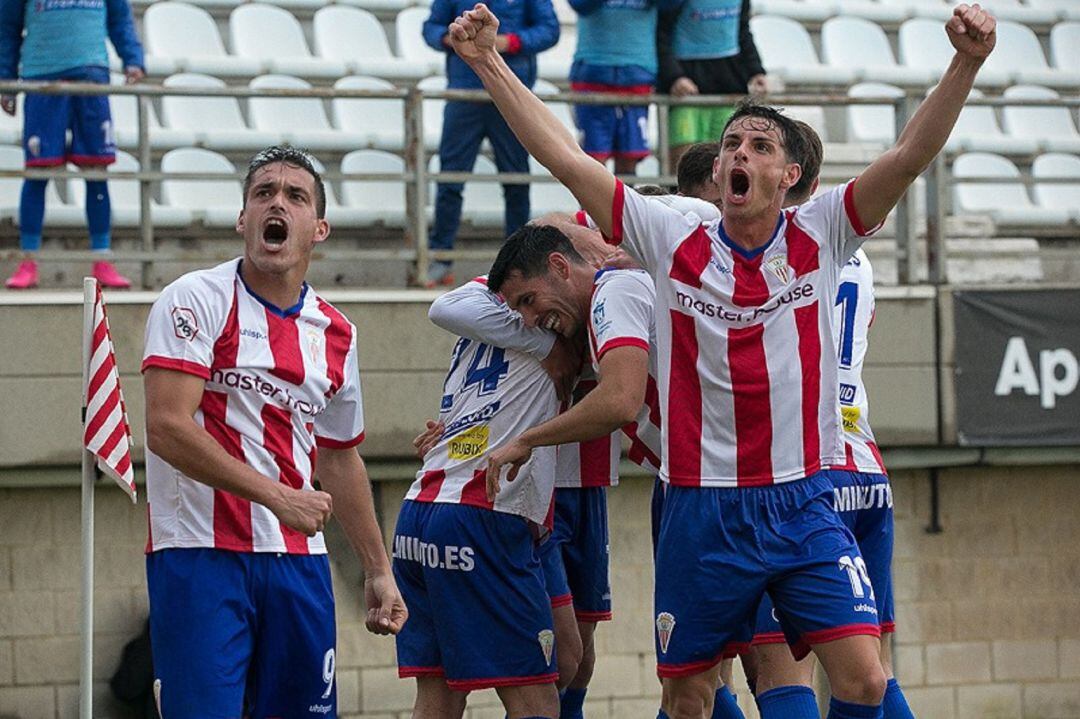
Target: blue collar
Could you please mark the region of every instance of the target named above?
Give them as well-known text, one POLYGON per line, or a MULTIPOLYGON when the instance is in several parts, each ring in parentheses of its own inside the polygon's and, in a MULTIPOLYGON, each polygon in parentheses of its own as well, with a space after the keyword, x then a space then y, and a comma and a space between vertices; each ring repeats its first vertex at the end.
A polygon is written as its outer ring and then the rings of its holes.
POLYGON ((784 215, 782 211, 778 217, 774 232, 769 241, 764 245, 753 250, 748 250, 734 243, 727 234, 724 228, 722 219, 717 225, 719 237, 723 243, 729 247, 732 251, 737 253, 748 260, 752 260, 765 251, 776 239, 779 236, 781 227, 784 221, 784 215))
POLYGON ((292 306, 283 310, 262 297, 252 289, 244 279, 241 271, 243 259, 240 259, 237 265, 237 275, 248 293, 268 310, 279 317, 285 318, 299 313, 304 304, 309 285, 304 281, 302 285, 301 292, 298 301, 292 306))

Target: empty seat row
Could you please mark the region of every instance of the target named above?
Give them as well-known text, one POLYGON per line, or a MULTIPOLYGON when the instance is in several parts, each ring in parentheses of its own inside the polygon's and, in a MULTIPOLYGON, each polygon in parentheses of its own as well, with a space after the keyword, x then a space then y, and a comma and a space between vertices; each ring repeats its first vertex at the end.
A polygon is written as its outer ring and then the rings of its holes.
MULTIPOLYGON (((956 3, 949 0, 754 0, 754 10, 759 13, 789 17, 802 22, 819 23, 840 14, 856 16, 882 23, 899 23, 914 16, 942 21, 949 17, 956 3)), ((1080 6, 1073 0, 991 0, 984 4, 1000 19, 1035 25, 1048 25, 1061 20, 1080 20, 1080 6)))
POLYGON ((997 223, 1007 225, 1059 226, 1071 222, 1080 222, 1080 157, 1071 154, 1053 153, 1039 156, 1032 164, 1032 176, 1035 182, 1030 196, 1024 184, 1019 181, 1021 174, 1017 167, 1006 158, 990 153, 969 153, 958 156, 953 164, 953 175, 958 181, 953 188, 954 213, 987 214, 997 223), (1002 182, 958 182, 966 177, 1000 177, 1002 182), (1076 182, 1059 183, 1039 182, 1039 178, 1076 178, 1076 182))

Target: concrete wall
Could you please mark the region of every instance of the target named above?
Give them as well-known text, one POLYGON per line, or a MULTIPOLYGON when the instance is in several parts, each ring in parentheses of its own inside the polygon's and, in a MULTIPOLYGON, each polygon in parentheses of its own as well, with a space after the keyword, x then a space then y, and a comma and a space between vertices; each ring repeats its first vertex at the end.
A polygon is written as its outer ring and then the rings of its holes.
MULTIPOLYGON (((1053 467, 956 469, 940 473, 941 534, 925 533, 931 512, 927 472, 895 473, 896 548, 894 565, 898 612, 896 670, 920 719, 1080 719, 1080 491, 1076 486, 1078 466, 1053 467)), ((79 498, 77 489, 0 489, 0 717, 63 719, 76 716, 78 657, 79 498)), ((612 569, 615 621, 601 626, 597 636, 599 659, 587 707, 589 719, 653 719, 658 700, 651 635, 651 572, 648 524, 649 481, 632 478, 610 494, 612 569)), ((123 644, 139 631, 146 609, 142 548, 145 541, 145 507, 134 508, 118 490, 106 485, 98 490, 95 688, 97 717, 128 717, 109 697, 105 682, 114 670, 123 644)), ((369 635, 362 626, 362 602, 354 560, 331 533, 339 623, 339 697, 343 716, 371 719, 407 718, 413 695, 413 683, 396 679, 392 641, 369 635)), ((383 525, 389 537, 407 480, 378 482, 383 525)), ((503 716, 490 691, 471 697, 468 719, 496 719, 503 716)), ((736 680, 742 706, 754 717, 741 679, 736 680)))

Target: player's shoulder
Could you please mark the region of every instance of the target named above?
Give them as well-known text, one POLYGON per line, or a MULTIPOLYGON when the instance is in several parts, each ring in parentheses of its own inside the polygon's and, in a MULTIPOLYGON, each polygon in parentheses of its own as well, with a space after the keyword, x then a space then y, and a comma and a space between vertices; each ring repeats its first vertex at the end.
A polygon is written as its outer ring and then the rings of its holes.
POLYGON ((196 299, 200 298, 206 300, 213 298, 221 294, 232 294, 236 279, 240 259, 234 259, 214 267, 196 270, 186 273, 164 287, 161 293, 161 297, 187 296, 196 299))
POLYGON ((619 269, 609 268, 597 272, 594 282, 593 302, 602 301, 608 297, 625 297, 645 300, 651 303, 655 295, 655 289, 652 279, 647 271, 638 269, 619 269))
POLYGON ((869 259, 863 248, 860 247, 848 260, 842 269, 841 274, 841 280, 858 282, 859 284, 872 287, 873 281, 873 269, 869 259))

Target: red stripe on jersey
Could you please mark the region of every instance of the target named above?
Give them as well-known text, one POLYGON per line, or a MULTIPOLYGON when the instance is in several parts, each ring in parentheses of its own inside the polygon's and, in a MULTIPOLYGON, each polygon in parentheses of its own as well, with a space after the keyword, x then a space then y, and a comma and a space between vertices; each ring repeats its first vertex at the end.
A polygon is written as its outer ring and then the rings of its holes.
POLYGON ((612 434, 579 443, 580 478, 582 487, 598 487, 611 485, 611 450, 612 434))
POLYGON ((554 523, 555 503, 555 492, 553 491, 550 499, 548 508, 544 520, 543 525, 549 532, 553 530, 554 523))
POLYGON ((648 341, 637 337, 618 337, 610 340, 601 348, 597 352, 597 358, 598 362, 610 350, 620 347, 629 346, 637 347, 648 353, 649 349, 648 341))
POLYGON ((849 442, 844 442, 845 450, 845 465, 842 469, 853 470, 856 468, 853 447, 849 442))
POLYGON ((268 330, 269 344, 275 365, 268 371, 274 376, 293 385, 302 385, 305 377, 304 362, 300 342, 299 329, 293 317, 283 318, 266 308, 264 312, 268 330))
POLYGON ((438 496, 445 478, 445 470, 426 471, 421 479, 421 490, 415 498, 416 501, 425 502, 433 502, 438 496))
POLYGON ((624 185, 621 181, 616 180, 613 196, 612 221, 612 232, 611 237, 604 236, 605 241, 616 246, 622 243, 623 239, 623 217, 625 206, 625 189, 624 185))
POLYGON ((804 231, 793 222, 797 211, 792 210, 788 215, 788 220, 785 235, 787 246, 787 262, 798 278, 819 269, 819 245, 804 231))
POLYGON ((157 355, 153 355, 144 359, 141 366, 141 372, 145 372, 149 367, 156 367, 181 372, 199 377, 205 380, 210 379, 211 375, 210 369, 200 364, 188 361, 157 355))
POLYGON ((743 307, 755 307, 765 304, 769 297, 769 290, 765 279, 760 270, 763 254, 758 254, 752 259, 747 259, 737 252, 732 252, 734 262, 733 266, 734 288, 732 295, 732 301, 735 305, 743 307))
MULTIPOLYGON (((302 489, 304 485, 304 478, 296 467, 293 452, 293 438, 291 417, 288 411, 266 403, 260 412, 263 423, 263 446, 274 459, 279 471, 279 481, 294 489, 302 489)), ((291 554, 308 554, 307 536, 282 522, 280 526, 287 552, 291 554)))
POLYGON ((586 212, 583 210, 579 210, 575 213, 574 218, 575 222, 580 226, 584 227, 588 227, 589 225, 586 212))
POLYGON ((353 340, 351 327, 347 319, 335 308, 321 298, 317 298, 319 310, 330 319, 330 325, 325 331, 327 373, 330 383, 329 396, 333 396, 344 383, 344 369, 347 356, 353 340))
POLYGON ((631 444, 628 450, 628 458, 635 463, 641 466, 649 466, 659 469, 661 466, 661 459, 655 455, 647 445, 637 436, 638 422, 633 422, 622 427, 623 431, 630 440, 631 444))
MULTIPOLYGON (((253 539, 250 501, 236 496, 226 491, 215 489, 213 514, 214 548, 253 552, 253 539)), ((200 407, 204 420, 204 428, 229 455, 241 461, 245 461, 240 433, 226 424, 226 414, 228 396, 224 393, 204 389, 200 407)))
POLYGON ((650 373, 647 381, 645 397, 645 403, 649 409, 649 420, 658 428, 662 426, 660 405, 658 388, 655 380, 650 373))
MULTIPOLYGON (((309 451, 308 455, 310 471, 313 479, 315 474, 317 465, 318 445, 317 441, 312 443, 311 449, 309 451)), ((305 424, 305 428, 309 436, 313 436, 314 430, 314 425, 311 421, 305 424)))
POLYGON ((701 276, 706 268, 711 257, 711 241, 703 226, 699 227, 683 240, 676 249, 673 256, 669 277, 674 280, 695 288, 702 288, 701 276))
POLYGON ((466 483, 462 490, 460 503, 489 509, 493 509, 493 502, 487 499, 486 490, 486 469, 474 470, 473 478, 466 483))
POLYGON ((235 285, 232 303, 224 325, 222 331, 215 342, 213 352, 213 357, 210 370, 225 369, 236 368, 239 342, 238 303, 235 285))
POLYGON ((152 524, 150 512, 150 506, 148 501, 146 514, 147 520, 147 540, 145 548, 145 553, 149 554, 153 549, 153 539, 152 524))
POLYGON ((699 486, 701 474, 702 418, 702 399, 700 378, 697 366, 698 354, 698 343, 694 318, 670 309, 672 328, 671 358, 668 405, 669 409, 667 440, 669 467, 669 477, 675 484, 699 486))
POLYGON ((759 486, 771 484, 773 480, 771 452, 773 432, 770 399, 770 385, 763 339, 764 325, 759 325, 743 328, 728 329, 728 360, 731 376, 736 440, 737 486, 759 486))
POLYGON ((820 467, 820 430, 819 413, 821 397, 821 346, 818 322, 818 302, 794 309, 795 321, 799 339, 798 346, 802 372, 802 405, 804 468, 807 475, 817 471, 820 467))
POLYGON ((474 278, 471 281, 479 283, 485 286, 488 286, 488 280, 486 276, 481 275, 474 278))
POLYGON ((858 236, 863 237, 869 234, 875 227, 868 231, 858 216, 856 209, 854 205, 853 190, 857 179, 850 182, 845 189, 843 198, 844 208, 849 221, 852 227, 858 236))
POLYGON ((875 442, 871 441, 872 442, 867 442, 867 446, 871 452, 883 475, 887 475, 887 471, 883 461, 883 458, 875 442))

